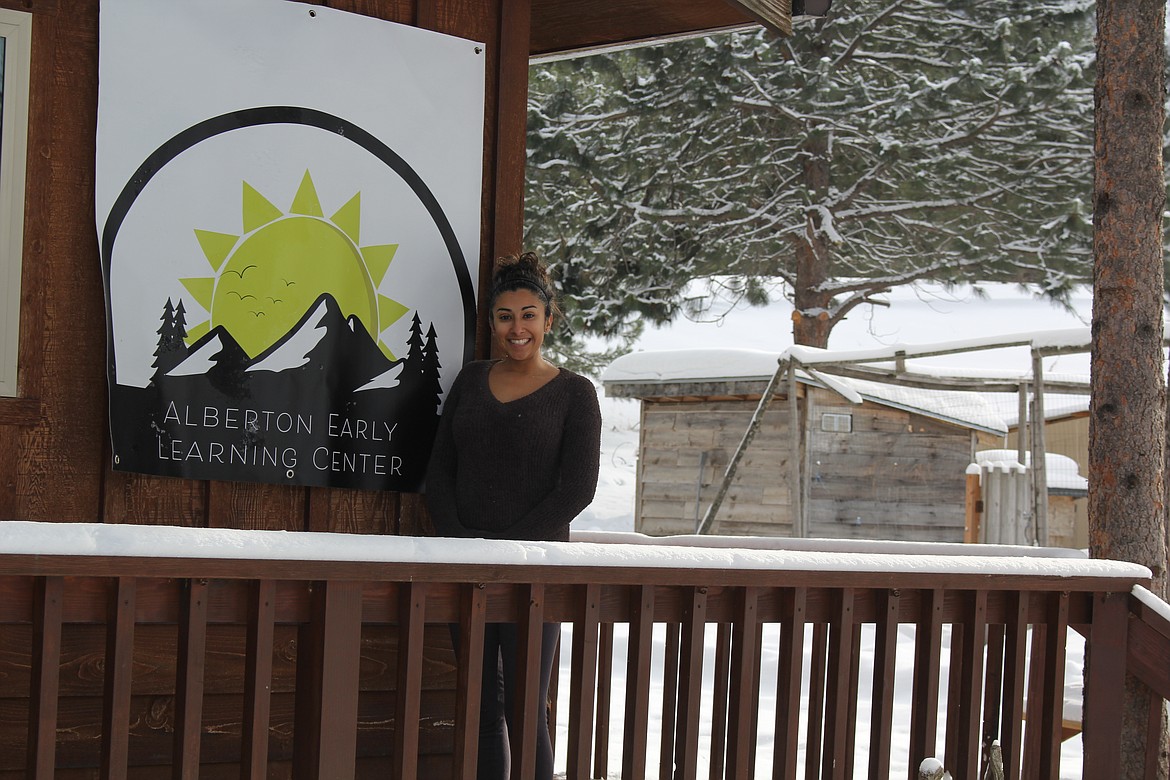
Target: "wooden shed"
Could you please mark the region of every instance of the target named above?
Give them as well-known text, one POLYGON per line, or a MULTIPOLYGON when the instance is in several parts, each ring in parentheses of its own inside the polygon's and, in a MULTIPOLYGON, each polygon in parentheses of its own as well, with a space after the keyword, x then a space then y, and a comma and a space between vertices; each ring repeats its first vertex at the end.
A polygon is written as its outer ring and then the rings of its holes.
MULTIPOLYGON (((913 390, 877 382, 798 375, 795 419, 789 410, 787 389, 778 392, 745 453, 715 523, 715 532, 724 534, 962 542, 965 517, 964 473, 976 450, 1001 446, 1008 428, 979 394, 971 392, 913 390), (800 457, 808 533, 794 532, 790 463, 793 457, 800 457), (836 388, 842 384, 860 395, 860 404, 843 397, 836 388)), ((779 357, 776 353, 729 350, 691 350, 675 353, 632 353, 616 360, 603 376, 607 395, 641 400, 641 421, 635 516, 636 530, 655 535, 693 533, 715 496, 725 470, 746 431, 779 357)))

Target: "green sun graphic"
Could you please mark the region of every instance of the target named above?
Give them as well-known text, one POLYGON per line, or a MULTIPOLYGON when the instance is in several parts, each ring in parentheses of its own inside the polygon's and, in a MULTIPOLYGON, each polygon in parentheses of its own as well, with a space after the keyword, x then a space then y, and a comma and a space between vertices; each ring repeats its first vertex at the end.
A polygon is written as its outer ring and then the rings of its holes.
POLYGON ((334 296, 344 316, 355 316, 376 339, 383 353, 393 361, 392 351, 377 336, 409 310, 406 306, 377 292, 399 245, 360 246, 360 191, 328 218, 324 216, 312 178, 307 170, 289 209, 285 213, 244 181, 242 200, 243 233, 239 235, 195 229, 195 235, 213 271, 213 276, 185 278, 179 281, 209 313, 209 320, 194 324, 188 332, 188 343, 193 343, 214 327, 223 326, 251 358, 259 355, 287 333, 324 291, 334 296))

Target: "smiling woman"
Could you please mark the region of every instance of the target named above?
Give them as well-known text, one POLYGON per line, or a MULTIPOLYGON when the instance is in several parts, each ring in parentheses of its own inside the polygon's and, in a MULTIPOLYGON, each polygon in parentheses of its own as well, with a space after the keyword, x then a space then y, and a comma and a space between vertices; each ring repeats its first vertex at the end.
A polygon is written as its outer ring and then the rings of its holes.
MULTIPOLYGON (((533 252, 502 259, 496 267, 489 296, 488 317, 500 360, 471 362, 463 368, 447 395, 427 474, 427 503, 436 532, 443 536, 550 541, 568 541, 570 522, 589 504, 595 494, 599 469, 601 420, 596 392, 590 380, 546 362, 541 353, 542 343, 558 315, 554 291, 545 266, 533 252)), ((509 734, 516 691, 517 642, 516 624, 489 624, 484 635, 478 780, 505 780, 510 774, 509 734)), ((540 720, 536 728, 536 767, 522 768, 521 776, 552 780, 552 754, 547 721, 540 720)), ((544 624, 540 660, 540 701, 546 701, 553 659, 559 639, 559 624, 544 624)))
POLYGON ((0 396, 14 396, 18 394, 17 371, 17 357, 23 242, 25 164, 27 130, 31 25, 31 14, 0 9, 0 396))

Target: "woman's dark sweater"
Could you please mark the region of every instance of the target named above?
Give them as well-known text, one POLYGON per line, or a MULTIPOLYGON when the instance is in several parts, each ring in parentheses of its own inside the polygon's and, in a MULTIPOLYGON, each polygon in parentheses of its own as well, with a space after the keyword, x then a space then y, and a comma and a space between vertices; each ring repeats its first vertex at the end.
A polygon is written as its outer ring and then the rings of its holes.
POLYGON ((510 402, 501 402, 491 393, 487 375, 494 361, 476 361, 464 366, 447 395, 426 478, 426 501, 436 532, 441 536, 553 541, 568 539, 570 522, 589 504, 595 493, 599 467, 601 418, 595 389, 589 380, 565 369, 538 390, 510 402))

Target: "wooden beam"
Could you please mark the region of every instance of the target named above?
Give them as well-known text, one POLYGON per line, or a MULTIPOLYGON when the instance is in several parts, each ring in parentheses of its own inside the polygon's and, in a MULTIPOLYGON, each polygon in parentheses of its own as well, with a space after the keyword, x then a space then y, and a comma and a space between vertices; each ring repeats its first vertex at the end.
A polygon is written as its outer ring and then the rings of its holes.
MULTIPOLYGON (((532 22, 529 49, 531 57, 549 57, 569 53, 581 53, 751 26, 762 21, 744 6, 788 4, 785 0, 730 2, 723 0, 693 0, 683 3, 670 0, 532 0, 532 22)), ((769 19, 775 14, 767 12, 769 19)))
POLYGON ((727 0, 728 3, 740 9, 746 14, 765 27, 779 34, 786 36, 792 35, 792 13, 791 0, 727 0))

